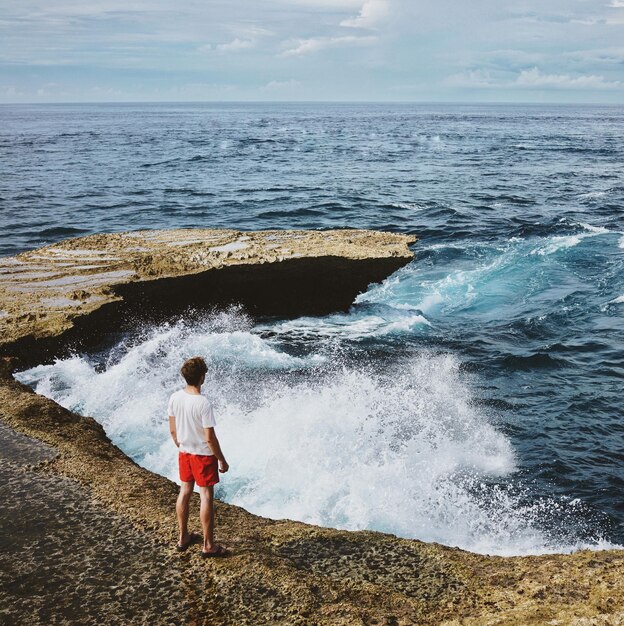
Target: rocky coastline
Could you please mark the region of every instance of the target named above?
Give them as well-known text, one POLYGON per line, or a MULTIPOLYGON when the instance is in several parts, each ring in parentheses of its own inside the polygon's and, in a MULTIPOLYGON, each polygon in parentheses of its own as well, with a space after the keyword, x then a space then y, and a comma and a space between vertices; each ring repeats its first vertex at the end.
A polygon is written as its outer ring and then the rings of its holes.
POLYGON ((97 235, 74 239, 0 261, 0 474, 3 506, 0 515, 0 622, 8 624, 185 624, 227 625, 294 624, 394 625, 423 624, 624 624, 624 550, 582 551, 568 555, 493 557, 375 532, 350 532, 316 527, 293 521, 264 519, 232 505, 217 503, 219 538, 234 551, 230 558, 205 562, 197 551, 175 552, 175 484, 138 466, 113 444, 93 418, 72 413, 13 379, 13 371, 52 359, 74 349, 92 347, 136 323, 180 314, 189 309, 242 303, 252 315, 320 314, 349 307, 355 295, 411 261, 413 237, 366 231, 267 231, 260 233, 207 230, 179 230, 97 235))

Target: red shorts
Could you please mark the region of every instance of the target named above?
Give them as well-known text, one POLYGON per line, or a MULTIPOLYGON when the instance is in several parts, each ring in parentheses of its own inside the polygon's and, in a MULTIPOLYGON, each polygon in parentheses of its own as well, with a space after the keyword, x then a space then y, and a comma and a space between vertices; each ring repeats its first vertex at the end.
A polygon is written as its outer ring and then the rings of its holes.
POLYGON ((180 480, 183 482, 190 482, 194 481, 198 486, 203 487, 215 485, 219 482, 218 461, 215 455, 197 455, 184 452, 179 452, 179 468, 180 480))

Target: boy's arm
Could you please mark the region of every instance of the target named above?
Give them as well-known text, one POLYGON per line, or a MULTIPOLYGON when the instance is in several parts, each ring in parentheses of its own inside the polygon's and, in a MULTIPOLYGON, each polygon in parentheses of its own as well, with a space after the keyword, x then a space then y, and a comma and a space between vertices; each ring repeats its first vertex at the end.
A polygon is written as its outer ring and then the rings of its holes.
POLYGON ((217 436, 213 427, 204 428, 206 440, 211 449, 213 453, 217 458, 219 462, 219 471, 223 473, 228 471, 229 466, 221 450, 219 442, 217 436))
POLYGON ((170 433, 174 442, 177 448, 178 446, 179 448, 179 443, 177 438, 177 434, 175 421, 175 417, 170 415, 169 418, 169 425, 170 433))

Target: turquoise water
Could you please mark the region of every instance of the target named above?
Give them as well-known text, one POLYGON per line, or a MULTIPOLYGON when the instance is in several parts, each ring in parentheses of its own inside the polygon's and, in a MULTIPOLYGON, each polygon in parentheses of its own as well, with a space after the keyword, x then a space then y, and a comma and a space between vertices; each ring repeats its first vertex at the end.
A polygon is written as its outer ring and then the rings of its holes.
POLYGON ((101 354, 79 356, 21 374, 38 390, 101 421, 114 440, 145 466, 175 478, 173 453, 162 417, 167 395, 178 386, 178 361, 192 353, 204 353, 213 366, 206 392, 217 405, 220 435, 233 468, 221 485, 221 497, 262 514, 348 528, 372 528, 498 554, 547 552, 624 543, 624 430, 621 405, 624 371, 624 109, 613 107, 378 105, 228 105, 21 106, 0 108, 0 190, 3 224, 2 252, 8 254, 74 234, 148 227, 220 226, 244 229, 366 227, 418 234, 414 262, 359 297, 348 313, 290 320, 248 320, 240 310, 143 330, 101 354), (127 384, 134 371, 142 374, 138 388, 127 384))

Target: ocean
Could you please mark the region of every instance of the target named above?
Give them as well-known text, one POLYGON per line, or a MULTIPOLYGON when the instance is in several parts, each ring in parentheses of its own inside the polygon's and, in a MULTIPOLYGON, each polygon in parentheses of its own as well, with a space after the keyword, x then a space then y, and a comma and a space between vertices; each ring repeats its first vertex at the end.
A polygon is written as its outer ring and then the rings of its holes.
POLYGON ((98 419, 114 442, 145 467, 176 479, 176 460, 166 421, 166 399, 181 384, 178 368, 185 357, 202 353, 211 366, 205 392, 215 405, 220 439, 231 468, 218 487, 218 497, 262 515, 351 529, 372 529, 492 554, 535 554, 624 545, 624 107, 586 106, 403 104, 214 104, 0 105, 0 254, 9 255, 69 237, 92 233, 151 228, 220 227, 244 230, 366 228, 416 234, 415 261, 358 297, 348 312, 293 319, 251 319, 238 308, 175 319, 161 326, 139 328, 96 354, 78 354, 19 373, 18 378, 67 407, 98 419))

